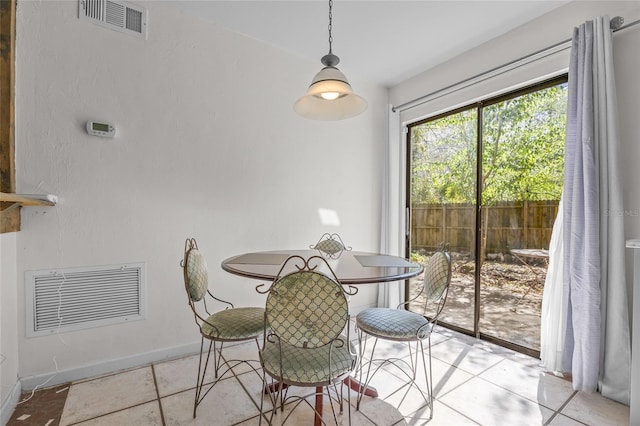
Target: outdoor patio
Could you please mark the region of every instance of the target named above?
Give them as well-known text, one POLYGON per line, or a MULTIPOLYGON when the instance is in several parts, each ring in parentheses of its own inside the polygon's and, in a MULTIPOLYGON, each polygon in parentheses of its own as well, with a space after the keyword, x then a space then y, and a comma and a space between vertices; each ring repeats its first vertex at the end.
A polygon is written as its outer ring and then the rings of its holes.
MULTIPOLYGON (((483 263, 481 270, 481 288, 480 292, 481 302, 480 327, 481 332, 538 351, 540 347, 540 317, 544 279, 546 275, 547 263, 543 260, 531 260, 526 265, 514 258, 507 259, 507 256, 496 256, 495 260, 488 260, 483 263)), ((452 281, 445 307, 440 318, 441 322, 455 325, 473 331, 474 274, 475 270, 473 262, 468 256, 452 253, 452 281)), ((417 277, 411 281, 411 294, 415 295, 422 282, 422 277, 417 277)), ((421 308, 417 309, 413 303, 412 309, 421 312, 421 308)))

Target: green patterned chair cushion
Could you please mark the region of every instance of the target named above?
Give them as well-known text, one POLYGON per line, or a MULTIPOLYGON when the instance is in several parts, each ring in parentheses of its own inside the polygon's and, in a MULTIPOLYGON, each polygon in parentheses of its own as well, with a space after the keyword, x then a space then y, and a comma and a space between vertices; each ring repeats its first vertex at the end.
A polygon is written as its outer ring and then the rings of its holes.
MULTIPOLYGON (((267 342, 260 354, 261 362, 265 372, 277 380, 292 385, 324 386, 331 383, 335 383, 349 375, 355 364, 355 356, 351 355, 347 345, 339 341, 335 341, 331 356, 331 363, 329 361, 330 345, 310 349, 306 349, 282 343, 282 351, 279 350, 279 343, 267 342), (282 363, 280 359, 280 353, 282 353, 282 363), (331 372, 328 366, 331 365, 331 372), (280 369, 282 364, 282 373, 280 369)), ((351 353, 355 353, 355 349, 350 342, 351 353)))
POLYGON ((339 252, 345 250, 344 245, 340 242, 336 240, 330 238, 330 239, 323 240, 317 243, 314 248, 320 251, 330 254, 334 254, 339 252))
MULTIPOLYGON (((366 333, 383 339, 402 341, 410 341, 427 338, 433 326, 423 315, 402 309, 382 308, 369 308, 357 314, 356 319, 357 327, 366 333)), ((450 279, 450 258, 448 254, 442 251, 436 251, 429 259, 425 265, 423 285, 426 303, 440 303, 446 294, 450 279)), ((437 306, 441 309, 442 305, 437 306)))
POLYGON ((427 337, 431 328, 427 319, 423 316, 419 314, 401 309, 385 308, 369 308, 360 312, 356 317, 356 326, 364 332, 373 336, 390 340, 407 341, 411 341, 427 337))
POLYGON ((447 254, 441 251, 437 251, 429 258, 425 266, 424 278, 423 285, 428 302, 438 302, 443 296, 448 285, 449 279, 450 263, 450 259, 447 254))
POLYGON ((206 262, 204 256, 195 248, 187 251, 186 274, 187 285, 191 299, 195 301, 200 301, 206 293, 208 288, 208 271, 206 262))
POLYGON ((259 336, 264 330, 264 309, 255 307, 241 307, 221 311, 213 314, 207 318, 206 322, 202 323, 201 330, 203 336, 214 339, 232 341, 236 340, 240 341, 259 336))
POLYGON ((266 305, 266 317, 270 329, 283 340, 289 344, 298 347, 314 348, 326 345, 339 336, 344 329, 348 316, 348 302, 340 285, 325 275, 311 271, 298 271, 282 277, 274 283, 267 298, 266 305))

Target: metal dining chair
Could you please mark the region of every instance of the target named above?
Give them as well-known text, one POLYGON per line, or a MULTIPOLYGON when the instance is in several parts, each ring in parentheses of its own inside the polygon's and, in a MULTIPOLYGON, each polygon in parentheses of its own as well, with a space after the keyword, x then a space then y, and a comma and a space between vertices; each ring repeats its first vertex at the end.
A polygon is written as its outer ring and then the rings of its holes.
POLYGON ((334 259, 339 258, 343 251, 350 251, 352 248, 345 245, 340 237, 337 233, 330 234, 325 232, 317 242, 318 243, 308 246, 312 249, 318 250, 322 255, 322 256, 327 258, 334 259))
POLYGON ((431 335, 437 323, 438 318, 445 304, 451 280, 451 259, 447 244, 443 244, 428 260, 424 268, 424 280, 420 292, 410 300, 401 304, 396 308, 369 308, 362 311, 356 316, 356 326, 360 348, 359 380, 362 385, 359 389, 356 408, 360 409, 361 400, 376 373, 384 366, 392 365, 407 378, 406 396, 412 386, 416 386, 429 408, 429 420, 433 415, 433 390, 431 360, 431 335), (408 359, 399 357, 375 359, 375 351, 379 339, 407 343, 409 355, 408 359), (418 359, 421 354, 426 383, 426 392, 421 389, 416 382, 418 366, 418 359), (374 339, 369 361, 364 362, 368 336, 374 339), (410 303, 422 304, 423 312, 419 313, 407 310, 410 303), (425 356, 424 341, 428 341, 428 369, 425 356), (363 382, 363 373, 366 367, 366 375, 363 382))
POLYGON ((224 359, 222 355, 223 345, 228 342, 240 342, 254 340, 259 349, 258 337, 264 332, 264 309, 259 307, 241 307, 235 308, 233 304, 218 298, 210 291, 208 280, 208 271, 205 259, 199 250, 195 238, 188 238, 185 243, 184 257, 181 262, 189 305, 193 312, 195 321, 201 335, 200 355, 193 414, 195 419, 198 406, 218 382, 228 374, 233 374, 232 369, 241 364, 246 364, 262 378, 256 367, 251 364, 258 360, 242 360, 224 359), (214 381, 209 384, 205 384, 205 378, 213 350, 214 381), (213 304, 225 306, 220 310, 212 312, 213 304), (205 340, 209 343, 206 349, 205 340))
MULTIPOLYGON (((295 264, 294 272, 277 278, 267 291, 263 345, 259 352, 263 373, 263 382, 273 406, 268 424, 272 424, 278 409, 284 413, 285 406, 290 403, 291 410, 279 424, 285 424, 299 405, 305 403, 314 410, 315 418, 326 424, 316 405, 307 399, 312 396, 316 397, 314 402, 321 401, 326 390, 335 424, 339 424, 333 402, 338 402, 341 414, 343 410, 343 380, 348 379, 355 368, 357 360, 356 351, 349 338, 347 294, 324 258, 320 256, 312 256, 307 259, 299 256, 291 256, 284 263, 280 272, 288 265, 295 264), (315 388, 315 392, 307 395, 289 394, 290 386, 297 387, 315 388), (329 275, 318 272, 320 268, 330 271, 329 275)), ((348 422, 351 423, 351 393, 347 390, 348 422)), ((265 396, 263 391, 260 411, 263 412, 265 396)))

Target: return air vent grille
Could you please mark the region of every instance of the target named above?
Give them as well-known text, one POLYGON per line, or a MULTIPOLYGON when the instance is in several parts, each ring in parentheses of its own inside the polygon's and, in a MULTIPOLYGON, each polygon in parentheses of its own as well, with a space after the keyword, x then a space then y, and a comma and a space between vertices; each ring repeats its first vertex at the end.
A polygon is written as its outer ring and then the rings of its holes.
POLYGON ((118 31, 134 35, 146 39, 147 10, 143 8, 124 1, 108 0, 79 0, 79 18, 91 21, 99 25, 118 31))
POLYGON ((70 331, 125 322, 144 318, 144 294, 145 273, 144 263, 106 266, 87 268, 71 268, 59 270, 26 271, 27 337, 33 337, 59 332, 70 331))

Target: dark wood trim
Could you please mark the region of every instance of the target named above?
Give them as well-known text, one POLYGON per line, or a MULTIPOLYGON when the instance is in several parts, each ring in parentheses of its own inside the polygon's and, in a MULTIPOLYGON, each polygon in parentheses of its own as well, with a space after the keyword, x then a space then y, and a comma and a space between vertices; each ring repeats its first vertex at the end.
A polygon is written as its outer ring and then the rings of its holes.
POLYGON ((476 148, 476 199, 475 230, 474 234, 475 242, 475 254, 474 285, 475 289, 474 294, 474 326, 473 333, 476 338, 480 338, 481 296, 481 271, 483 260, 482 255, 483 239, 483 223, 482 218, 483 214, 482 207, 483 206, 482 199, 483 164, 482 160, 483 156, 483 128, 484 124, 483 115, 483 105, 481 101, 476 107, 476 137, 477 141, 476 148))
MULTIPOLYGON (((0 0, 0 192, 15 193, 16 186, 15 175, 15 136, 14 132, 15 126, 15 58, 16 0, 0 0)), ((20 207, 12 203, 2 202, 0 206, 0 233, 20 231, 20 207)))

